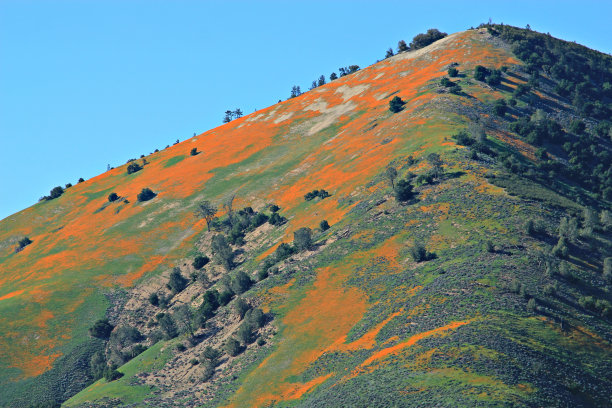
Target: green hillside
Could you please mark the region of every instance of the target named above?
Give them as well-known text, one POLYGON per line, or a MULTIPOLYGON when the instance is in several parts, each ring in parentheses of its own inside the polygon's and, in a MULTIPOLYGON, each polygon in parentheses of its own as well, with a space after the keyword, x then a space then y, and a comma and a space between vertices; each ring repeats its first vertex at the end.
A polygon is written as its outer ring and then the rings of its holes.
POLYGON ((87 180, 0 222, 0 406, 133 407, 243 407, 430 406, 453 407, 610 406, 612 383, 612 123, 612 57, 535 32, 507 26, 492 25, 444 36, 431 31, 412 40, 412 48, 363 69, 345 69, 340 77, 294 97, 87 180))

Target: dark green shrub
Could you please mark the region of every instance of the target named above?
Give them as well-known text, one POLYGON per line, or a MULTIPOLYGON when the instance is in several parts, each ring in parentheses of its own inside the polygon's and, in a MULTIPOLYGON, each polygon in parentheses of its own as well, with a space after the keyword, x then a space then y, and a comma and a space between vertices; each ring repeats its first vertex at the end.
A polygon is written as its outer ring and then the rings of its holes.
POLYGON ((253 326, 257 328, 260 328, 264 326, 266 318, 265 315, 261 309, 257 308, 250 310, 246 312, 245 316, 245 320, 246 320, 253 326))
POLYGON ((224 306, 227 305, 232 299, 234 295, 235 294, 231 291, 227 290, 221 292, 218 297, 220 306, 224 306))
POLYGON ((127 174, 132 174, 141 170, 143 168, 136 162, 131 162, 127 167, 127 174))
POLYGON ((327 220, 322 220, 320 223, 320 227, 321 231, 325 231, 329 229, 330 227, 330 226, 327 220))
POLYGON ((105 340, 109 339, 111 333, 114 327, 110 323, 108 319, 104 318, 97 321, 94 324, 89 330, 89 334, 94 337, 105 340))
POLYGON ((312 230, 307 227, 302 227, 295 231, 294 232, 294 247, 299 251, 309 250, 312 246, 312 230))
POLYGON ((154 292, 149 295, 148 299, 151 305, 156 306, 160 305, 159 304, 159 297, 157 293, 155 292, 154 292))
POLYGON ((254 327, 248 321, 244 321, 237 330, 236 335, 239 341, 243 343, 245 347, 249 344, 253 342, 255 338, 254 327))
POLYGON ((409 50, 409 48, 405 41, 404 40, 400 40, 398 43, 397 53, 405 52, 409 50))
POLYGON ((220 363, 220 359, 222 355, 222 352, 208 345, 204 350, 200 356, 200 362, 204 363, 208 363, 214 367, 217 367, 220 363))
POLYGON ((195 269, 199 270, 207 264, 210 260, 207 256, 197 255, 194 259, 193 263, 192 264, 195 269))
POLYGON ((304 197, 306 201, 309 201, 313 199, 318 197, 322 199, 329 197, 330 195, 326 190, 322 189, 320 190, 314 190, 306 194, 304 197))
POLYGON ((242 350, 240 343, 236 340, 232 338, 229 338, 226 342, 224 347, 227 354, 233 357, 237 356, 242 350))
POLYGON ((18 241, 18 244, 16 248, 15 247, 15 252, 20 252, 24 248, 29 245, 33 242, 28 236, 25 237, 18 241))
POLYGON ((234 255, 233 251, 229 245, 227 241, 223 235, 218 234, 213 237, 211 243, 211 248, 213 252, 213 258, 228 271, 232 269, 233 265, 233 259, 234 255))
POLYGON ((192 156, 194 156, 198 154, 200 152, 198 152, 196 147, 195 147, 191 149, 190 154, 192 156))
POLYGON ((73 186, 72 185, 71 183, 68 183, 65 185, 65 189, 67 189, 73 186))
POLYGON ((285 243, 281 243, 277 248, 275 252, 276 262, 280 262, 292 255, 296 252, 296 250, 292 245, 285 243))
POLYGON ((400 202, 404 202, 409 200, 413 198, 414 194, 412 185, 409 181, 405 180, 399 180, 396 184, 395 193, 396 199, 400 202))
POLYGON ((269 274, 267 269, 261 269, 263 270, 259 270, 257 276, 258 281, 260 282, 267 278, 268 278, 269 274))
POLYGON ((46 199, 54 199, 59 197, 64 193, 64 189, 60 186, 55 186, 50 192, 49 196, 46 197, 46 199))
POLYGON ((156 317, 159 324, 167 339, 172 339, 178 336, 179 333, 174 320, 171 315, 164 313, 159 313, 156 317))
POLYGON ((553 248, 552 250, 552 254, 558 257, 564 258, 568 256, 569 249, 566 242, 566 238, 564 236, 560 237, 557 243, 553 248))
POLYGON ((82 178, 79 178, 78 180, 78 184, 79 183, 86 181, 82 178))
POLYGON ((474 74, 474 78, 479 81, 485 81, 486 77, 489 73, 489 70, 485 67, 481 65, 477 65, 475 68, 474 74))
POLYGON ((416 50, 427 46, 447 36, 447 33, 441 32, 435 28, 431 28, 433 29, 428 29, 426 33, 422 33, 415 36, 410 44, 410 50, 416 50))
POLYGON ((389 109, 392 113, 396 113, 400 112, 405 104, 405 103, 399 96, 395 96, 389 103, 389 109))
POLYGON ((417 244, 410 248, 410 253, 412 257, 415 262, 421 262, 431 260, 436 258, 437 256, 435 253, 429 252, 420 244, 417 244))
POLYGON ((495 246, 492 241, 486 241, 485 246, 486 251, 490 253, 495 253, 495 246))
POLYGON ((239 316, 241 320, 243 318, 245 314, 250 308, 249 304, 243 299, 238 297, 234 303, 234 310, 239 316))
POLYGON ((205 382, 209 381, 213 377, 215 372, 215 368, 212 365, 208 364, 203 364, 204 369, 203 370, 202 377, 202 381, 205 382))
POLYGON ((257 213, 251 218, 250 225, 250 229, 254 229, 262 225, 269 220, 269 218, 266 214, 262 213, 257 213))
POLYGON ((280 209, 281 208, 277 205, 275 204, 271 204, 269 208, 272 213, 275 213, 279 211, 280 209))
POLYGON ((452 136, 452 138, 456 140, 457 144, 464 146, 469 146, 473 145, 476 141, 476 140, 469 136, 467 132, 463 130, 452 136))
POLYGON ((491 86, 495 86, 500 84, 501 82, 502 74, 501 76, 501 71, 494 69, 493 69, 487 77, 486 80, 487 84, 491 86))
POLYGON ((170 274, 168 284, 166 285, 172 292, 174 294, 180 293, 187 285, 188 281, 181 273, 179 268, 175 267, 170 274))
POLYGON ((108 199, 109 202, 113 202, 117 200, 119 197, 115 192, 111 192, 113 193, 109 194, 108 199))
POLYGON ((507 108, 506 101, 503 99, 497 99, 493 106, 494 113, 498 116, 502 117, 506 114, 507 108))
POLYGON ((516 98, 525 95, 530 92, 531 88, 529 85, 525 84, 520 84, 519 83, 513 92, 513 96, 516 98))
POLYGON ((231 281, 231 288, 233 292, 237 294, 241 294, 249 290, 253 284, 252 280, 246 273, 242 271, 238 271, 231 281))
POLYGON ((534 312, 536 311, 537 307, 536 301, 535 298, 530 298, 527 304, 527 310, 533 313, 534 312))
POLYGON ((152 191, 151 189, 147 188, 143 188, 139 194, 137 196, 137 201, 142 202, 150 200, 155 197, 156 197, 157 194, 152 191))
POLYGON ((286 222, 286 218, 281 216, 276 212, 274 212, 270 217, 268 221, 271 225, 278 226, 283 224, 286 222))
POLYGON ((176 346, 176 350, 179 352, 183 352, 187 350, 187 347, 182 343, 178 343, 176 346))
POLYGON ((451 87, 455 86, 454 82, 450 80, 446 77, 443 77, 440 82, 441 85, 445 87, 451 87))
POLYGON ((115 365, 111 366, 107 366, 104 370, 104 374, 103 375, 106 381, 109 382, 113 381, 122 377, 124 374, 118 371, 117 370, 115 365))
POLYGON ((457 68, 453 67, 450 67, 447 72, 450 77, 456 77, 458 76, 458 72, 457 68))

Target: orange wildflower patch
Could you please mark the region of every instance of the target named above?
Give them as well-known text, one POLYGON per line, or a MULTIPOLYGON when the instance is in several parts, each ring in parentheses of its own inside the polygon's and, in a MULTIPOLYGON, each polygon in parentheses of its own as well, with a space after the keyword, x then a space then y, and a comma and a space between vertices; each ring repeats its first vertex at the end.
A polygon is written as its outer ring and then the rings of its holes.
POLYGON ((384 326, 397 316, 399 316, 402 312, 395 312, 388 317, 360 338, 350 343, 345 344, 346 336, 339 339, 331 346, 325 352, 341 351, 345 352, 363 349, 372 349, 376 344, 375 338, 380 332, 384 326))
POLYGON ((329 374, 314 378, 314 379, 306 383, 299 385, 298 384, 294 385, 289 389, 283 393, 282 400, 293 400, 301 398, 304 394, 311 391, 317 386, 321 384, 333 375, 333 373, 329 373, 329 374))
POLYGON ((5 295, 0 297, 0 301, 3 300, 11 298, 22 294, 25 290, 23 289, 15 291, 14 291, 5 295))
POLYGON ((464 322, 453 322, 444 326, 411 336, 408 340, 383 349, 375 353, 358 366, 347 379, 358 375, 374 362, 381 360, 387 357, 398 353, 405 348, 414 345, 419 341, 427 337, 443 335, 452 330, 471 322, 469 320, 464 322))
POLYGON ((271 401, 296 395, 295 390, 302 389, 303 384, 298 385, 286 382, 288 378, 301 373, 312 363, 332 344, 347 334, 350 329, 361 319, 367 307, 364 295, 357 288, 343 288, 346 271, 336 268, 328 267, 319 270, 313 286, 295 308, 289 311, 282 322, 287 328, 283 331, 285 338, 278 346, 276 350, 248 375, 240 389, 235 394, 231 406, 263 406, 271 401))
POLYGON ((53 363, 57 358, 62 355, 59 353, 48 355, 28 355, 26 360, 17 365, 12 365, 9 367, 18 368, 22 371, 22 378, 34 377, 42 374, 51 368, 53 363))
POLYGON ((116 279, 116 283, 122 286, 127 287, 131 287, 134 281, 142 277, 146 273, 150 272, 154 270, 163 263, 166 258, 165 256, 152 256, 141 268, 134 272, 126 274, 116 279))

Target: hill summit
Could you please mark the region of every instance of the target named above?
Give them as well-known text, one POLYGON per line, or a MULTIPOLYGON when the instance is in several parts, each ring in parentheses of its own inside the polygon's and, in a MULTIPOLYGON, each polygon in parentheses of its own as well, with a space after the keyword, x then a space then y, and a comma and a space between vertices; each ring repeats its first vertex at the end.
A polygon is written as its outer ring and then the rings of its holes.
POLYGON ((612 377, 611 139, 612 57, 535 32, 502 25, 487 25, 448 36, 433 29, 371 67, 341 69, 342 75, 294 97, 226 124, 64 189, 59 186, 37 204, 0 221, 0 406, 132 407, 251 406, 609 406, 612 377))

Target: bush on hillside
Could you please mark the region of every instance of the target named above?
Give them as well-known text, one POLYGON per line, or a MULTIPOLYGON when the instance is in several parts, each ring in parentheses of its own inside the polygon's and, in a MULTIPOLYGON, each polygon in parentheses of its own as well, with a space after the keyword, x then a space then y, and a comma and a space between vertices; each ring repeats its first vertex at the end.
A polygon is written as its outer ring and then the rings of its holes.
POLYGON ((241 294, 245 292, 250 289, 253 284, 252 280, 246 273, 242 271, 238 271, 235 276, 231 279, 230 288, 235 294, 241 294))
POLYGON ((312 246, 312 230, 306 226, 294 231, 294 244, 295 248, 299 251, 309 250, 312 246))
POLYGON ((436 258, 438 256, 434 253, 430 252, 428 252, 422 244, 417 244, 410 248, 410 253, 412 257, 415 262, 421 262, 431 260, 436 258))
POLYGON ((111 333, 114 327, 110 324, 109 320, 105 318, 106 319, 101 319, 95 322, 93 326, 89 330, 89 334, 94 337, 105 340, 109 339, 111 333))
POLYGON ((213 237, 211 243, 211 248, 213 252, 213 257, 217 263, 221 265, 228 271, 233 268, 233 260, 234 254, 224 235, 218 234, 213 237))
POLYGON ((115 192, 111 192, 113 193, 109 194, 108 199, 109 202, 113 202, 117 200, 119 197, 115 192))
POLYGON ((410 50, 416 50, 427 46, 447 36, 447 33, 441 32, 435 28, 431 28, 433 29, 428 29, 426 33, 422 33, 415 36, 410 44, 410 50))
POLYGON ((409 181, 405 180, 401 180, 396 183, 395 194, 396 200, 400 202, 404 202, 408 201, 413 198, 414 194, 412 185, 409 181))
POLYGON ((169 281, 166 286, 171 290, 173 294, 180 293, 187 285, 188 281, 181 273, 179 267, 174 267, 169 277, 169 281))
POLYGON ((489 73, 489 70, 485 67, 481 65, 477 65, 475 66, 474 75, 474 79, 478 80, 479 81, 485 81, 486 77, 489 73))
POLYGON ((28 236, 25 237, 18 241, 18 244, 16 248, 15 247, 15 252, 19 252, 29 245, 33 242, 28 236))
POLYGON ((152 189, 147 188, 143 188, 139 194, 137 195, 137 199, 140 203, 141 202, 147 201, 152 199, 158 195, 151 190, 152 189))
POLYGON ((330 227, 330 226, 327 220, 322 220, 320 223, 320 227, 321 231, 325 231, 329 229, 330 227))
POLYGON ((389 105, 389 109, 392 113, 396 113, 400 112, 405 104, 405 103, 399 96, 395 96, 394 98, 390 100, 389 105))
POLYGON ((294 254, 296 251, 295 247, 289 244, 285 243, 281 243, 277 248, 275 251, 275 257, 277 262, 280 262, 294 254))
POLYGON ((242 349, 239 342, 233 338, 229 338, 226 342, 224 348, 227 354, 233 357, 237 356, 242 350, 242 349))
POLYGON ((326 190, 322 189, 320 190, 314 190, 310 192, 306 193, 304 197, 306 201, 310 201, 318 197, 322 199, 329 197, 330 195, 326 190))
POLYGON ((197 255, 194 259, 192 266, 197 270, 199 270, 207 264, 208 264, 210 260, 207 256, 197 255))
POLYGON ((131 174, 140 171, 142 168, 139 164, 135 162, 131 162, 127 167, 127 174, 131 174))
POLYGON ((156 318, 164 334, 166 339, 172 339, 178 336, 179 333, 174 320, 171 315, 165 313, 161 313, 156 316, 156 318))

